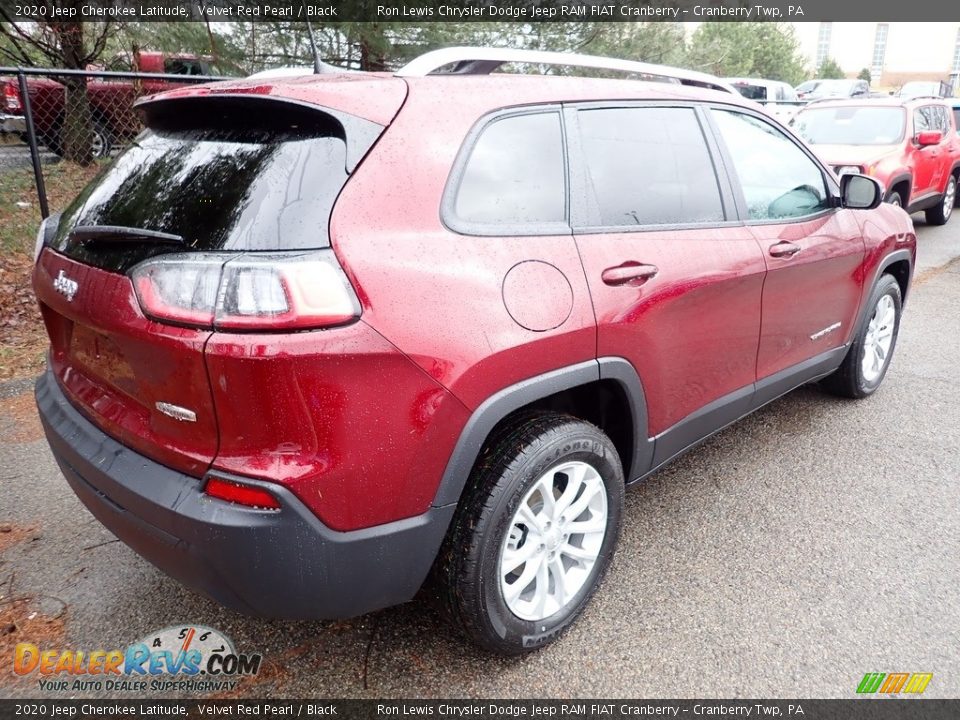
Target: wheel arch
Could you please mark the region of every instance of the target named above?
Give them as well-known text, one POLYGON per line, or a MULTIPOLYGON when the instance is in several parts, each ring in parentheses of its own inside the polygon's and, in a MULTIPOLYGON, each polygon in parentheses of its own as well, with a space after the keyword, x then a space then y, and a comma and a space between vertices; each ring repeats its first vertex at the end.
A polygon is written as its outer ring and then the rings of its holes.
POLYGON ((910 251, 906 249, 901 249, 888 254, 878 265, 870 283, 864 287, 864 298, 858 313, 855 331, 859 331, 871 310, 867 301, 876 284, 883 274, 890 274, 896 279, 900 288, 902 301, 905 303, 913 271, 913 259, 910 251))
POLYGON ((901 171, 894 175, 889 182, 886 192, 888 194, 899 187, 906 186, 906 193, 901 198, 904 209, 910 204, 910 199, 913 185, 912 180, 912 176, 909 172, 901 171))
MULTIPOLYGON (((531 409, 548 409, 559 403, 568 402, 580 406, 596 393, 598 403, 606 402, 608 392, 617 396, 618 408, 626 417, 620 419, 629 429, 619 426, 610 436, 621 457, 627 482, 649 470, 653 455, 653 443, 647 437, 647 412, 643 386, 632 364, 623 358, 605 357, 562 368, 518 382, 495 393, 474 410, 464 427, 449 459, 433 502, 434 507, 454 504, 459 501, 475 463, 489 437, 508 419, 520 411, 531 409)), ((572 412, 579 417, 584 413, 572 412)))

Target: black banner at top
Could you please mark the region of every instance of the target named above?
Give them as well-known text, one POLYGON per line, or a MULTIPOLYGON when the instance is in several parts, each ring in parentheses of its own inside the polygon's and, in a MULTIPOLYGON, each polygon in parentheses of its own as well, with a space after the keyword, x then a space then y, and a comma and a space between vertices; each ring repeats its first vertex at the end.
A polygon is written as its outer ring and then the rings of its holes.
POLYGON ((691 22, 720 21, 772 22, 795 21, 945 21, 960 20, 960 3, 940 0, 914 0, 909 3, 891 0, 677 0, 56 0, 0 0, 0 5, 11 20, 68 21, 72 20, 167 21, 304 21, 325 22, 348 21, 425 23, 430 22, 499 21, 531 23, 544 22, 635 22, 668 21, 691 22))

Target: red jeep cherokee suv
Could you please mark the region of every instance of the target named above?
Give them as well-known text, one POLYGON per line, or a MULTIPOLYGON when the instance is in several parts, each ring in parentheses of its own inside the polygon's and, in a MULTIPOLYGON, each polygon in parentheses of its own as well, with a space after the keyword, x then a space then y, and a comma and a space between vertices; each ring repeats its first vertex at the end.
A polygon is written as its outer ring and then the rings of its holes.
POLYGON ((960 180, 960 143, 950 106, 944 100, 933 98, 917 98, 905 101, 899 100, 834 101, 813 104, 798 112, 792 123, 794 130, 809 143, 820 157, 833 166, 837 173, 863 173, 874 177, 885 187, 885 200, 913 212, 924 210, 928 224, 943 225, 950 219, 957 200, 957 187, 960 180))
MULTIPOLYGON (((550 642, 581 613, 611 560, 621 527, 624 490, 721 428, 803 383, 820 379, 837 394, 862 398, 877 389, 889 365, 915 258, 914 228, 904 211, 881 203, 879 184, 861 175, 837 179, 798 139, 746 100, 708 87, 710 77, 679 71, 665 82, 488 74, 505 61, 603 65, 605 61, 577 56, 457 49, 422 56, 397 74, 258 79, 176 90, 140 103, 149 129, 65 210, 41 228, 33 283, 51 341, 48 371, 37 382, 37 402, 49 442, 68 482, 90 511, 124 542, 172 576, 233 608, 259 616, 336 619, 411 600, 430 573, 453 622, 475 641, 496 652, 520 653, 550 642)), ((611 68, 657 75, 646 66, 610 61, 611 68)))

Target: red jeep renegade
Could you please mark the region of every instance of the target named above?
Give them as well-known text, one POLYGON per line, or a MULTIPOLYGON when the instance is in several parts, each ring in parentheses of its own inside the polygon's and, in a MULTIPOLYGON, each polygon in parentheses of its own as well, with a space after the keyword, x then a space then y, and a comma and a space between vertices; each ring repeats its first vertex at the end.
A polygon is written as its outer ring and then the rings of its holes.
POLYGON ((818 379, 841 396, 864 397, 877 390, 889 365, 915 258, 915 232, 903 209, 881 204, 880 185, 861 174, 837 178, 788 130, 705 75, 579 56, 454 48, 420 57, 397 74, 258 79, 180 89, 141 102, 148 130, 65 210, 42 226, 33 281, 51 343, 49 366, 35 392, 46 435, 65 477, 89 510, 124 542, 176 579, 241 612, 282 618, 333 618, 358 615, 411 599, 431 573, 450 617, 471 639, 498 653, 522 653, 554 640, 582 611, 609 565, 621 527, 624 491, 719 429, 802 384, 818 379), (598 66, 656 77, 667 82, 489 74, 508 61, 598 66))

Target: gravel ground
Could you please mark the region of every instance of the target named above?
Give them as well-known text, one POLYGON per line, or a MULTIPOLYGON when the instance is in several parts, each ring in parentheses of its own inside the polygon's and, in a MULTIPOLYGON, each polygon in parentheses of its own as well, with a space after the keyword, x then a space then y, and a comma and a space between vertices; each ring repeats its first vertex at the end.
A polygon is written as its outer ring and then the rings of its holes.
MULTIPOLYGON (((241 695, 284 697, 850 697, 865 672, 934 672, 926 696, 960 697, 960 394, 956 365, 960 328, 960 218, 946 228, 918 227, 921 245, 919 278, 907 305, 896 356, 881 392, 862 402, 837 400, 810 386, 798 390, 725 431, 627 494, 624 536, 610 574, 580 622, 558 644, 524 659, 493 659, 461 643, 424 600, 342 623, 263 622, 229 612, 177 585, 117 541, 86 512, 62 480, 34 418, 29 394, 0 393, 0 517, 20 533, 0 557, 0 593, 35 596, 34 609, 66 622, 59 646, 88 649, 122 647, 156 629, 183 622, 212 625, 232 637, 240 651, 264 653, 267 671, 238 690, 241 695)), ((0 696, 45 696, 34 680, 15 683, 7 670, 0 673, 0 696)))

